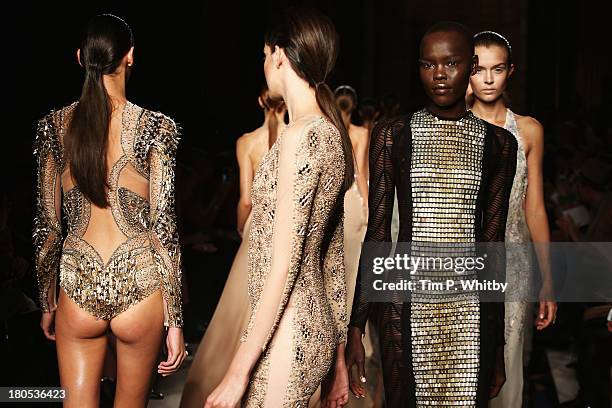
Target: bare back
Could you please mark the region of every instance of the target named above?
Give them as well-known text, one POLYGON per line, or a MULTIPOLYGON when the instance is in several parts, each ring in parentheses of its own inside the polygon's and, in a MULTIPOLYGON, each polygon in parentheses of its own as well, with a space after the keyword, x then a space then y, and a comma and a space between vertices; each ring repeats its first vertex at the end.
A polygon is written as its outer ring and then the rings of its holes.
POLYGON ((76 104, 50 114, 40 122, 36 141, 39 171, 38 210, 35 225, 37 268, 43 309, 53 309, 55 302, 54 291, 57 267, 60 271, 60 285, 69 297, 81 307, 100 319, 109 320, 161 288, 166 308, 165 312, 168 326, 182 326, 180 275, 180 255, 174 208, 174 177, 175 155, 178 142, 178 131, 173 121, 160 113, 149 111, 127 102, 123 109, 112 115, 109 128, 109 140, 106 159, 108 165, 107 184, 108 208, 101 208, 91 202, 75 185, 70 173, 70 159, 64 151, 64 137, 76 104), (67 232, 64 237, 59 220, 63 212, 66 218, 67 232))

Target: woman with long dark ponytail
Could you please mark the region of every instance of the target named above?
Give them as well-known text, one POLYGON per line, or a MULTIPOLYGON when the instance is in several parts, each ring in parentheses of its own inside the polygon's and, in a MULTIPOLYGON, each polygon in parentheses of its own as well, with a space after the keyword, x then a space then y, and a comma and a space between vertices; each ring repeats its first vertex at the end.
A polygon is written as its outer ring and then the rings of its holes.
POLYGON ((271 95, 284 99, 289 115, 289 123, 263 160, 253 182, 252 195, 252 218, 249 247, 248 285, 251 308, 250 320, 225 377, 207 399, 206 407, 233 407, 242 402, 245 407, 306 407, 310 398, 321 383, 323 405, 343 406, 348 401, 348 376, 344 360, 347 318, 346 289, 343 254, 343 195, 353 182, 353 159, 351 143, 326 80, 336 61, 338 37, 332 22, 324 15, 310 9, 289 9, 280 24, 266 34, 264 48, 264 72, 271 95))
POLYGON ((161 375, 173 374, 186 356, 182 332, 180 257, 174 207, 174 172, 178 133, 175 123, 164 115, 141 108, 127 101, 124 88, 134 60, 132 31, 125 21, 115 16, 106 14, 94 17, 88 24, 77 54, 78 61, 85 70, 85 79, 80 100, 67 107, 52 112, 39 122, 35 145, 35 155, 38 165, 37 210, 34 225, 34 243, 42 314, 41 325, 46 337, 56 341, 61 384, 67 391, 66 407, 99 406, 100 382, 107 343, 106 332, 111 329, 117 340, 117 381, 115 406, 145 407, 150 388, 150 381, 161 344, 164 324, 168 326, 167 339, 168 359, 157 366, 161 375), (61 213, 66 218, 67 232, 62 231, 61 213), (55 294, 59 269, 59 297, 55 294))

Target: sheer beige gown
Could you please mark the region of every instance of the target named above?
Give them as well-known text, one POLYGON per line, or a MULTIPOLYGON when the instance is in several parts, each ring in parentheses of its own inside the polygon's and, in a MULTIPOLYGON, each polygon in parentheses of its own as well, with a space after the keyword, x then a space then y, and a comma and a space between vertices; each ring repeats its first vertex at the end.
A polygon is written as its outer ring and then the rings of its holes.
MULTIPOLYGON (((203 407, 207 397, 221 381, 226 372, 239 344, 240 337, 246 328, 250 313, 249 308, 247 284, 248 278, 248 240, 252 216, 251 212, 246 221, 243 232, 243 238, 230 269, 223 291, 212 318, 200 343, 190 369, 182 394, 181 407, 203 407)), ((268 149, 268 137, 259 137, 254 141, 258 146, 250 151, 249 160, 253 167, 254 175, 268 149)))

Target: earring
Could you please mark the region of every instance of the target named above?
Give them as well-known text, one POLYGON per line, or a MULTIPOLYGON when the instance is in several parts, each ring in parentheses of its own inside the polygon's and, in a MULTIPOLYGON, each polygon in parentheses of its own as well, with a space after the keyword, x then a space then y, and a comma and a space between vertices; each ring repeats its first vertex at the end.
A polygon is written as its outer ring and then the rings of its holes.
POLYGON ((127 66, 130 67, 132 66, 132 63, 128 63, 127 66))

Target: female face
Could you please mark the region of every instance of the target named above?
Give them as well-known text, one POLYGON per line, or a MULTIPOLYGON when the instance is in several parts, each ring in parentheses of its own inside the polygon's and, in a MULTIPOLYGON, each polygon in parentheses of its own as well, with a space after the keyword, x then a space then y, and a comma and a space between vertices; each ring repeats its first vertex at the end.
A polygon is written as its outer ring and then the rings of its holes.
POLYGON ((507 86, 508 80, 514 69, 513 65, 508 66, 508 55, 506 49, 497 45, 489 46, 477 46, 475 52, 478 57, 478 64, 475 71, 475 74, 470 77, 470 85, 475 97, 480 100, 487 103, 494 102, 501 98, 507 86))
POLYGON ((469 44, 463 36, 452 31, 431 33, 424 37, 421 43, 419 66, 420 77, 427 96, 438 107, 448 107, 456 104, 458 100, 464 98, 468 83, 468 78, 473 66, 473 58, 469 44))
POLYGON ((270 96, 273 98, 282 98, 282 88, 280 78, 280 64, 281 52, 280 48, 276 47, 273 49, 266 44, 263 51, 265 56, 263 69, 270 96))

